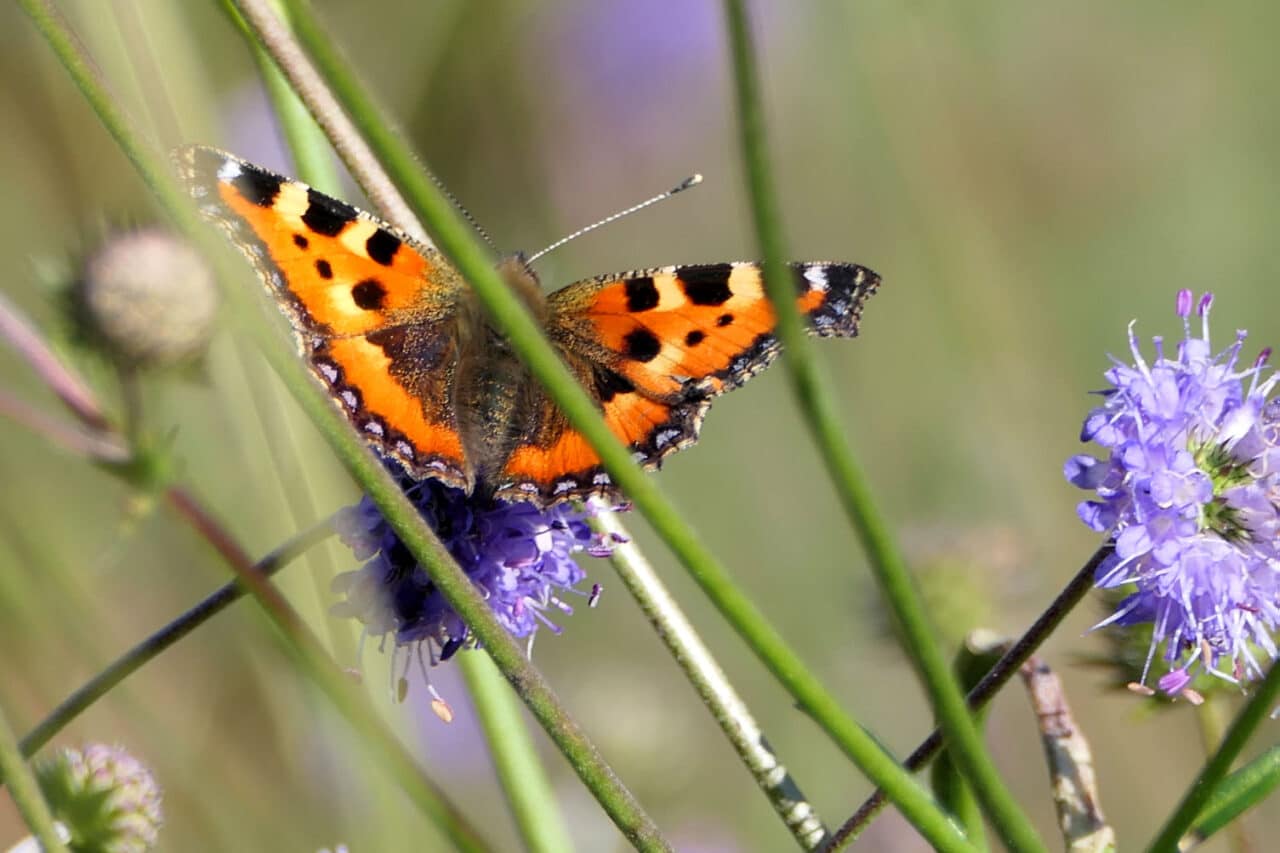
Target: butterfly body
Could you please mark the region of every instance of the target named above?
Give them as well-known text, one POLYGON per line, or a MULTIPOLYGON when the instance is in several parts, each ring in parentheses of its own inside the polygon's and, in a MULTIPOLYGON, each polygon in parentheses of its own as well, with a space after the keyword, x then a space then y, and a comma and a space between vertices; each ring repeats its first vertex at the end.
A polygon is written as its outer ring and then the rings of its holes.
MULTIPOLYGON (((542 505, 616 491, 598 458, 493 326, 458 272, 440 255, 363 211, 215 149, 193 146, 178 151, 179 167, 203 212, 224 228, 251 261, 290 320, 303 355, 345 416, 373 447, 418 479, 431 477, 481 495, 542 505)), ((694 443, 712 397, 738 386, 767 366, 778 352, 773 313, 756 263, 671 266, 588 279, 544 295, 534 272, 517 256, 503 260, 499 270, 538 320, 573 373, 593 397, 612 430, 645 468, 656 468, 667 455, 694 443)), ((818 336, 856 335, 863 301, 878 287, 879 276, 863 267, 842 263, 792 264, 798 304, 818 336)))

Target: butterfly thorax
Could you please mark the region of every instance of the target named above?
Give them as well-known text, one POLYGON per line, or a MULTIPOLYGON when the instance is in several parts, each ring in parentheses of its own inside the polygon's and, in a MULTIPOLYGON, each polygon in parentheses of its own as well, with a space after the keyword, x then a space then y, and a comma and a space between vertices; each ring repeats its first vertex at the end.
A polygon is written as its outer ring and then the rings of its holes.
MULTIPOLYGON (((468 291, 459 305, 459 343, 454 403, 459 430, 469 466, 468 477, 480 493, 486 491, 527 429, 521 418, 527 411, 537 381, 512 349, 506 337, 495 328, 474 294, 468 291)), ((508 285, 522 300, 540 326, 545 326, 547 303, 537 278, 526 266, 522 257, 515 255, 499 263, 498 270, 508 285)))

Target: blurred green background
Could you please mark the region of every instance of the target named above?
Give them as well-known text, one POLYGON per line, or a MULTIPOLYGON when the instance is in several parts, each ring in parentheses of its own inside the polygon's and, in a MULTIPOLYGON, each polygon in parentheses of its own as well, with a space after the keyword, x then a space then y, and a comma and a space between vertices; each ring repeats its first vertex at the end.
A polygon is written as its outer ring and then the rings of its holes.
MULTIPOLYGON (((951 638, 978 624, 1018 633, 1098 545, 1073 514, 1079 495, 1060 477, 1110 352, 1125 353, 1124 324, 1137 316, 1140 334, 1180 335, 1172 304, 1177 288, 1214 289, 1217 341, 1247 325, 1253 352, 1280 337, 1275 301, 1280 100, 1275 97, 1277 6, 1146 3, 755 3, 772 143, 795 258, 857 260, 884 276, 858 340, 820 346, 854 444, 905 547, 934 585, 933 610, 951 638)), ((666 0, 329 3, 316 8, 367 84, 398 119, 421 155, 504 248, 534 249, 700 170, 704 187, 569 245, 538 264, 548 288, 611 270, 756 256, 740 168, 719 3, 666 0)), ((438 849, 442 842, 364 758, 349 733, 268 641, 270 628, 252 604, 238 604, 84 714, 57 742, 118 741, 151 765, 165 788, 166 850, 311 850, 345 841, 353 852, 438 849)), ((861 554, 793 407, 780 369, 717 403, 698 447, 671 460, 659 480, 738 579, 852 712, 902 756, 928 731, 930 716, 904 657, 896 651, 861 554)), ((0 701, 23 732, 91 674, 227 578, 224 567, 165 508, 140 501, 117 480, 0 420, 0 701)), ((563 619, 564 635, 541 634, 534 657, 605 754, 682 851, 786 850, 791 842, 603 560, 587 568, 607 590, 599 607, 563 619)), ((150 197, 19 11, 0 6, 0 241, 5 293, 58 336, 57 291, 110 226, 153 221, 150 197)), ((197 378, 154 377, 145 388, 151 429, 172 434, 181 476, 257 555, 358 495, 228 314, 197 378)), ((248 50, 214 3, 82 0, 62 4, 123 102, 167 146, 198 140, 291 173, 248 50)), ((1072 660, 1102 647, 1086 630, 1102 611, 1085 605, 1046 647, 1094 749, 1105 809, 1127 847, 1149 839, 1203 760, 1194 710, 1183 702, 1159 715, 1072 660)), ((637 518, 637 535, 752 707, 782 759, 828 823, 840 824, 871 789, 741 647, 637 518)), ((431 675, 460 718, 447 726, 429 714, 419 688, 398 706, 388 696, 387 656, 367 644, 364 681, 429 770, 500 846, 517 844, 458 677, 446 665, 431 675)), ((1045 768, 1026 698, 1015 684, 994 703, 989 742, 1006 777, 1055 847, 1045 768)), ((547 749, 547 763, 580 850, 618 850, 623 842, 559 756, 547 749)), ((330 600, 311 578, 355 565, 336 545, 285 571, 280 584, 320 628, 330 600)), ((5 388, 52 411, 58 404, 6 347, 0 353, 5 388)), ((919 850, 924 844, 892 813, 863 838, 862 849, 919 850)), ((1265 807, 1245 822, 1260 851, 1280 829, 1280 810, 1265 807)), ((9 801, 0 796, 0 849, 24 833, 9 801)), ((77 361, 111 400, 111 376, 91 359, 77 361)), ((1274 722, 1256 740, 1275 742, 1274 722)))

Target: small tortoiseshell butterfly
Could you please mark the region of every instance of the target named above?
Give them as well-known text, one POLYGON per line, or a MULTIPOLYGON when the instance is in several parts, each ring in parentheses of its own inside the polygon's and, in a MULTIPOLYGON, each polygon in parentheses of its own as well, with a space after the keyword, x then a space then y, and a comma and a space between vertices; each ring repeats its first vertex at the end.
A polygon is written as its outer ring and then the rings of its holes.
MULTIPOLYGON (((397 461, 413 478, 433 478, 480 495, 546 506, 564 500, 618 494, 595 453, 489 323, 464 281, 446 258, 367 213, 216 149, 191 145, 177 152, 180 168, 203 212, 221 226, 252 262, 288 316, 307 361, 348 420, 377 451, 397 461)), ((533 271, 517 256, 502 263, 504 276, 528 304, 571 369, 594 397, 611 429, 646 469, 656 469, 666 455, 694 444, 710 400, 760 372, 778 355, 774 313, 765 293, 759 264, 743 263, 671 266, 588 279, 545 296, 533 271)), ((851 263, 792 263, 799 308, 817 336, 853 336, 857 331, 862 305, 880 283, 875 272, 851 263)))

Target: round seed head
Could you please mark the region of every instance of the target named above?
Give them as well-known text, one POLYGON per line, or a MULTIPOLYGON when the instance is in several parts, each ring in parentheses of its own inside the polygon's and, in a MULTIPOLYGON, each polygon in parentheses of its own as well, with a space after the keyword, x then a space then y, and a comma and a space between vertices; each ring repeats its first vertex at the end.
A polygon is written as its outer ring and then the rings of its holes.
POLYGON ((114 237, 88 259, 79 288, 79 303, 91 336, 120 361, 133 366, 164 366, 187 362, 204 350, 212 331, 218 303, 214 276, 200 255, 187 243, 159 229, 146 229, 114 237))

